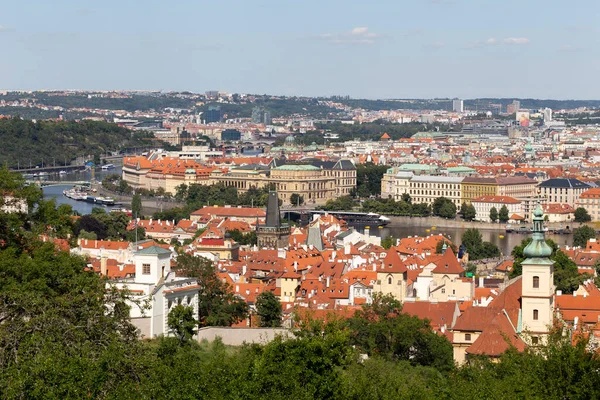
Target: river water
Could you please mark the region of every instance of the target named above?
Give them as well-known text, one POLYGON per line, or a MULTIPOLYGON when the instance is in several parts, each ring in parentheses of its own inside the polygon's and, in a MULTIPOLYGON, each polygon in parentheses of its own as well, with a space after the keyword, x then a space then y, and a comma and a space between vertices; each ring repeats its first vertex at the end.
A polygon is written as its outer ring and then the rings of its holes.
MULTIPOLYGON (((107 211, 113 208, 109 206, 103 206, 82 201, 78 201, 68 198, 63 195, 63 191, 72 188, 73 184, 68 183, 59 185, 46 186, 42 188, 45 199, 55 199, 57 204, 57 205, 64 204, 71 205, 73 209, 83 215, 91 213, 94 207, 101 207, 106 209, 107 211)), ((70 182, 85 181, 89 182, 91 179, 91 171, 76 171, 78 172, 69 173, 65 175, 52 175, 48 177, 49 180, 70 182)), ((95 172, 95 177, 97 181, 101 181, 105 176, 113 174, 121 174, 121 167, 117 167, 114 169, 108 170, 104 170, 97 169, 95 172)))
MULTIPOLYGON (((450 228, 436 227, 436 230, 431 230, 431 226, 422 226, 417 219, 414 223, 409 222, 402 226, 392 226, 380 228, 370 228, 371 235, 376 235, 385 238, 391 235, 393 238, 404 238, 410 236, 425 236, 433 234, 444 234, 449 237, 451 241, 458 245, 466 229, 454 227, 450 228), (430 232, 426 232, 429 228, 430 232)), ((529 237, 531 234, 507 233, 501 228, 497 230, 480 230, 484 241, 488 241, 498 246, 504 255, 509 255, 514 247, 519 245, 521 241, 529 237)), ((567 245, 572 246, 573 236, 570 234, 557 235, 546 233, 546 237, 551 239, 561 246, 567 245)), ((363 228, 356 228, 361 231, 363 228)))

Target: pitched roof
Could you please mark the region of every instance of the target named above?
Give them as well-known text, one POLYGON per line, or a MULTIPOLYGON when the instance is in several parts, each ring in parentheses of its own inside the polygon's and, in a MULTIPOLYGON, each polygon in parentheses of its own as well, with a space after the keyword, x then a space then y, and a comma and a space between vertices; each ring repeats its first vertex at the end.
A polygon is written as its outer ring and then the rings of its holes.
POLYGON ((449 246, 444 253, 436 263, 436 268, 431 272, 442 274, 463 274, 464 270, 458 261, 458 260, 454 253, 449 246))
POLYGON ((158 255, 171 254, 171 251, 155 245, 153 245, 137 251, 136 254, 141 255, 158 255))

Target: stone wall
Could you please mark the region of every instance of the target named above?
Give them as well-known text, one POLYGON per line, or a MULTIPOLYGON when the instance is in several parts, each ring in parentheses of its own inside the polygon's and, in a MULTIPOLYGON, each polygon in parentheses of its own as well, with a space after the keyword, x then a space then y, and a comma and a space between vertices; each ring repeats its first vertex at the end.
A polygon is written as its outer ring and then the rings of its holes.
POLYGON ((207 327, 199 329, 197 336, 198 341, 206 340, 213 341, 219 336, 225 345, 238 346, 248 343, 264 344, 273 340, 278 335, 293 337, 293 333, 287 329, 283 328, 241 328, 219 327, 207 327))

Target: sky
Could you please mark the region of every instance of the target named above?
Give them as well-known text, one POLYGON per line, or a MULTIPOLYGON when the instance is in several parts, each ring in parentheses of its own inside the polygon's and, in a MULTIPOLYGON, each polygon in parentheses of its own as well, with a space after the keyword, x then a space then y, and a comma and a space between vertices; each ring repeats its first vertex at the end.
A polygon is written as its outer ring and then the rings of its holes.
POLYGON ((193 91, 220 90, 225 92, 309 96, 349 95, 354 98, 451 98, 501 97, 559 99, 600 99, 600 0, 373 0, 369 1, 339 0, 190 0, 52 1, 6 0, 0 10, 0 90, 68 89, 193 91))

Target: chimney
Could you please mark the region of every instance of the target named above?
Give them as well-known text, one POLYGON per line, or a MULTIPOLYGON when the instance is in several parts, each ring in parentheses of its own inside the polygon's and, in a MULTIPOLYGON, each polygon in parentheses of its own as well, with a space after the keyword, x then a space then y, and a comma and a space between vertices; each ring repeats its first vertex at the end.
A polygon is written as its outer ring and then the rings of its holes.
POLYGON ((245 263, 242 267, 242 275, 244 275, 244 277, 247 271, 247 267, 245 263))
POLYGON ((326 279, 326 287, 329 288, 330 284, 330 279, 329 275, 326 279))
POLYGON ((485 287, 484 286, 484 277, 479 277, 479 283, 478 287, 481 288, 485 287))
POLYGON ((107 257, 105 256, 101 256, 100 261, 100 270, 101 276, 107 276, 107 257))
POLYGON ((557 290, 556 292, 556 296, 561 296, 562 294, 562 290, 557 290))

